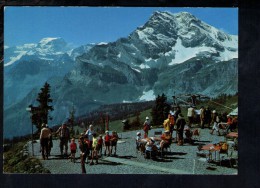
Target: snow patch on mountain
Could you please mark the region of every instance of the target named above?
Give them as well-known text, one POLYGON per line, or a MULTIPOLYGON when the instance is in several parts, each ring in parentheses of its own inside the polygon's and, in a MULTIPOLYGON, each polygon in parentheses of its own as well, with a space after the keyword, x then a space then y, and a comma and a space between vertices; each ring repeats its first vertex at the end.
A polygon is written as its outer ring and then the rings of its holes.
POLYGON ((49 37, 47 38, 43 38, 39 43, 40 46, 44 46, 53 41, 58 39, 62 39, 60 38, 56 38, 58 37, 53 38, 49 37))
POLYGON ((143 62, 139 67, 142 69, 149 69, 151 67, 146 64, 143 64, 143 62))
POLYGON ((189 47, 189 48, 184 47, 180 38, 178 38, 175 46, 173 48, 172 46, 172 51, 165 53, 165 56, 172 56, 174 53, 175 57, 169 64, 170 66, 173 65, 182 63, 194 57, 201 52, 210 52, 214 53, 217 51, 213 48, 212 48, 204 46, 193 48, 189 47))
POLYGON ((18 55, 14 57, 10 57, 10 61, 4 64, 5 67, 11 65, 17 61, 21 59, 21 57, 27 53, 27 51, 16 51, 13 53, 17 54, 18 54, 18 55))
POLYGON ((138 69, 134 68, 131 68, 134 70, 140 73, 142 72, 138 69))
POLYGON ((137 30, 137 34, 138 34, 140 41, 141 39, 144 43, 149 44, 151 44, 155 46, 156 46, 155 42, 153 42, 153 41, 149 39, 147 34, 151 34, 149 33, 149 29, 147 33, 145 31, 147 30, 139 31, 141 30, 137 30))
POLYGON ((105 45, 109 44, 105 42, 101 42, 96 45, 105 45))
POLYGON ((148 90, 150 91, 144 91, 143 94, 139 99, 141 101, 148 101, 155 100, 156 96, 154 95, 154 91, 152 90, 148 90))

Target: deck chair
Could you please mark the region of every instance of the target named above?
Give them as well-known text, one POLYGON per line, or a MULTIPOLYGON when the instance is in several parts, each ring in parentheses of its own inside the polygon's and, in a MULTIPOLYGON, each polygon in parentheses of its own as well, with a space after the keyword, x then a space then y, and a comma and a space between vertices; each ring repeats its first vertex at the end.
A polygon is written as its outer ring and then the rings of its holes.
POLYGON ((221 148, 219 152, 219 157, 220 167, 222 165, 222 161, 224 161, 226 155, 227 158, 229 155, 228 156, 229 152, 228 154, 229 149, 229 145, 225 142, 224 144, 227 144, 227 148, 224 150, 221 148))
POLYGON ((237 159, 235 159, 233 155, 235 150, 235 143, 233 141, 229 141, 227 142, 228 146, 228 150, 225 152, 219 154, 226 154, 223 156, 222 155, 222 159, 220 161, 220 165, 222 165, 221 163, 225 158, 225 155, 226 155, 227 158, 226 159, 228 159, 230 167, 232 168, 233 167, 232 162, 232 160, 235 160, 235 164, 237 167, 237 159))

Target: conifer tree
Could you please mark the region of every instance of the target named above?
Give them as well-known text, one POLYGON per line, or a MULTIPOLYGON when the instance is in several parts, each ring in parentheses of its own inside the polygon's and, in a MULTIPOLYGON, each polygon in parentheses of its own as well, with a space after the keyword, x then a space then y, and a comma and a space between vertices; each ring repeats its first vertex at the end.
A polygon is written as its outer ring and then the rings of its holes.
POLYGON ((161 125, 163 122, 167 117, 170 110, 170 106, 171 105, 167 104, 167 98, 164 93, 163 95, 162 93, 162 96, 158 95, 155 102, 155 106, 152 109, 151 115, 152 117, 152 121, 154 125, 161 125))
POLYGON ((39 115, 37 126, 38 130, 40 130, 42 122, 43 123, 48 123, 48 119, 52 119, 53 118, 49 116, 49 111, 53 111, 54 110, 53 107, 48 103, 52 103, 53 100, 51 99, 50 94, 50 85, 46 82, 42 88, 39 90, 41 90, 39 94, 38 92, 38 96, 37 101, 40 103, 38 107, 38 117, 39 115))

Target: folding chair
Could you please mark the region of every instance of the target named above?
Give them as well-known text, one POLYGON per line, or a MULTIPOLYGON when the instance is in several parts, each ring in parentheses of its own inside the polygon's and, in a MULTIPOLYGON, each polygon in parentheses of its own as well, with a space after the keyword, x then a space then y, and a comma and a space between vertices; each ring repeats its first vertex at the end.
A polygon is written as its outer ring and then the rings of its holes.
POLYGON ((192 139, 195 140, 195 139, 199 141, 200 139, 200 133, 199 129, 194 129, 192 133, 194 133, 192 135, 192 139))

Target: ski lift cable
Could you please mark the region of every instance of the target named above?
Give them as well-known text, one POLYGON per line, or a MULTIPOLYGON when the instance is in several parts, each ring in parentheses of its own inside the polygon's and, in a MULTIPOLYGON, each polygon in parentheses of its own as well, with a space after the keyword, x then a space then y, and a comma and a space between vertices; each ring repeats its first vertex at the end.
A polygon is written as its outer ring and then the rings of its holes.
POLYGON ((229 109, 233 110, 235 110, 229 107, 216 102, 212 101, 209 101, 215 103, 216 104, 224 107, 229 109))
POLYGON ((186 101, 179 98, 176 99, 179 100, 189 105, 191 104, 187 102, 186 101))

